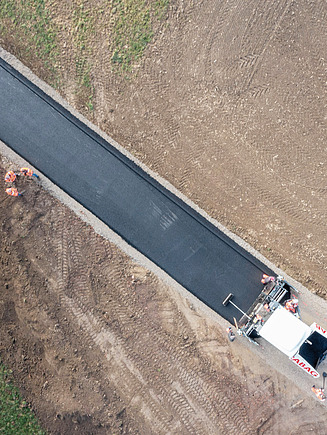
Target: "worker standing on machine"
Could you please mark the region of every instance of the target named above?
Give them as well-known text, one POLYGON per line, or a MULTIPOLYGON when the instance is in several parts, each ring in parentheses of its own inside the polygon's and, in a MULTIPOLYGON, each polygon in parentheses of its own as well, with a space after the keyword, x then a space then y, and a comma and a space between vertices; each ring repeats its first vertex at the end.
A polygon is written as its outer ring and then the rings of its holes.
POLYGON ((271 282, 275 281, 275 277, 267 275, 268 274, 263 274, 263 276, 261 280, 261 283, 265 285, 269 283, 270 282, 271 282))
POLYGON ((298 299, 290 299, 285 302, 285 309, 290 312, 294 314, 296 314, 298 309, 298 299))

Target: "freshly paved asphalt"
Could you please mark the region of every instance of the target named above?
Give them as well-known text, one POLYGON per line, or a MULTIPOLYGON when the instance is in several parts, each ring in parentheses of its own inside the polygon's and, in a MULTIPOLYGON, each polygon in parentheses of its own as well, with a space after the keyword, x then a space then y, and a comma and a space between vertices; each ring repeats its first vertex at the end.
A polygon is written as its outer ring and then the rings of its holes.
POLYGON ((243 311, 247 311, 262 289, 260 281, 262 272, 272 273, 269 269, 181 200, 166 189, 130 160, 10 66, 0 58, 0 139, 104 222, 130 244, 164 270, 178 282, 215 311, 232 323, 234 315, 238 320, 242 315, 231 305, 223 307, 222 302, 230 292, 234 294, 233 300, 243 311))

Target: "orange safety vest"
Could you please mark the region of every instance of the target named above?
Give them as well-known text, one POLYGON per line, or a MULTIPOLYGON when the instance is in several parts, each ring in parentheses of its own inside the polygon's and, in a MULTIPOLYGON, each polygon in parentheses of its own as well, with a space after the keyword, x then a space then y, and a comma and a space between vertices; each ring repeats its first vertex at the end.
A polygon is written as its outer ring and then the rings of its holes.
POLYGON ((324 401, 326 400, 326 397, 323 391, 323 389, 315 388, 315 385, 314 387, 313 385, 312 390, 315 394, 319 400, 324 401))
POLYGON ((261 282, 264 284, 268 284, 270 282, 275 281, 275 278, 273 276, 269 276, 265 274, 263 274, 263 279, 262 277, 261 282))
POLYGON ((11 196, 19 196, 19 193, 17 189, 15 188, 7 188, 6 191, 7 194, 11 196))
POLYGON ((8 171, 5 176, 5 181, 8 182, 14 182, 16 178, 16 176, 15 172, 11 171, 8 171))
POLYGON ((20 171, 23 174, 21 175, 27 176, 31 176, 33 175, 33 171, 31 169, 27 168, 21 168, 20 171))
POLYGON ((264 307, 267 312, 271 312, 271 310, 268 303, 266 303, 265 302, 264 307))
POLYGON ((291 311, 295 313, 296 309, 298 305, 299 304, 296 304, 292 301, 287 301, 285 304, 285 308, 289 311, 291 311))

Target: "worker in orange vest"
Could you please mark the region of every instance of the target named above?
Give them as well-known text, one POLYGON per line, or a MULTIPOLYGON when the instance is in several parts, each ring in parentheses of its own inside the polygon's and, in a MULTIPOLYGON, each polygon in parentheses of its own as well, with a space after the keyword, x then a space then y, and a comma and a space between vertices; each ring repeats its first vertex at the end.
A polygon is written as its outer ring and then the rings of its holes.
POLYGON ((271 311, 270 307, 268 303, 266 303, 263 305, 265 309, 267 312, 271 312, 271 311))
POLYGON ((263 274, 263 276, 261 280, 262 283, 265 284, 269 284, 267 283, 271 282, 275 281, 275 278, 272 276, 268 276, 267 274, 263 274))
POLYGON ((8 195, 17 197, 18 196, 22 196, 22 193, 19 193, 17 189, 15 188, 8 188, 7 187, 6 192, 8 195))
POLYGON ((36 173, 32 172, 34 171, 28 168, 21 168, 20 171, 21 175, 25 176, 29 176, 31 177, 33 176, 37 178, 38 180, 39 176, 36 173))
POLYGON ((290 299, 285 302, 285 306, 286 310, 292 312, 292 313, 296 313, 298 306, 298 299, 290 299))
POLYGON ((16 176, 17 174, 13 171, 8 171, 5 176, 5 182, 14 182, 16 180, 16 176))
POLYGON ((320 401, 325 401, 326 399, 326 395, 324 393, 324 389, 322 388, 316 388, 314 384, 312 387, 312 390, 317 397, 320 401))
POLYGON ((258 323, 262 325, 263 325, 264 321, 263 317, 261 315, 257 314, 256 315, 253 321, 255 322, 253 323, 258 323))

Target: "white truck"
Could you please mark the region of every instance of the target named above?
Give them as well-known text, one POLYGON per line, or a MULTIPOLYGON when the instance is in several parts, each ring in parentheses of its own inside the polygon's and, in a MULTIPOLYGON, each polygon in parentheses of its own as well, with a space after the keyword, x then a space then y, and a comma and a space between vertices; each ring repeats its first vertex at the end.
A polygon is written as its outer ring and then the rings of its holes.
POLYGON ((295 288, 285 281, 283 277, 278 276, 265 285, 258 298, 247 313, 243 312, 238 306, 231 301, 233 295, 229 294, 222 303, 226 306, 229 302, 244 314, 238 324, 235 320, 238 333, 245 336, 252 342, 259 344, 254 340, 259 337, 262 337, 289 357, 289 359, 316 379, 320 376, 317 370, 318 366, 327 356, 327 331, 316 323, 314 323, 310 326, 301 321, 297 314, 286 310, 284 305, 286 301, 298 296, 298 292, 295 288))

